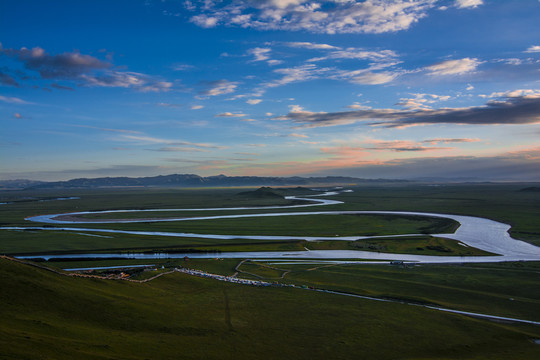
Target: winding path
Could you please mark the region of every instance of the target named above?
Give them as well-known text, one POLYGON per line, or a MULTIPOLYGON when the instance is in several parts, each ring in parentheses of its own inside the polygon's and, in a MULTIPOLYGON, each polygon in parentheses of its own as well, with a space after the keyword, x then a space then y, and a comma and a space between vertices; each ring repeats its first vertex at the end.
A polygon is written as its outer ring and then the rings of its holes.
MULTIPOLYGON (((466 245, 500 255, 498 256, 468 256, 464 257, 448 256, 434 256, 384 253, 350 250, 325 250, 274 252, 235 252, 221 253, 219 257, 236 258, 284 258, 315 259, 350 259, 395 260, 430 263, 526 261, 540 261, 540 247, 512 238, 508 232, 510 225, 483 218, 459 215, 418 212, 392 211, 335 211, 291 212, 206 216, 185 218, 181 217, 158 219, 127 219, 123 220, 77 219, 79 215, 132 212, 185 211, 211 211, 256 210, 286 208, 297 208, 341 204, 340 201, 291 196, 286 198, 294 200, 303 200, 311 203, 306 204, 287 206, 220 208, 192 209, 111 210, 107 211, 83 212, 34 216, 25 220, 53 224, 113 223, 180 221, 189 221, 257 217, 315 215, 366 214, 380 214, 407 215, 449 218, 461 224, 454 234, 432 234, 456 240, 466 245)), ((283 240, 305 240, 309 241, 328 240, 346 240, 350 241, 377 237, 366 237, 356 236, 352 237, 294 236, 223 235, 165 232, 138 231, 68 227, 61 228, 41 227, 2 227, 6 230, 32 229, 37 230, 61 230, 83 232, 116 233, 143 235, 153 235, 179 237, 191 237, 217 239, 283 240)), ((216 257, 211 254, 190 254, 190 257, 216 257)), ((336 195, 336 191, 317 195, 317 196, 336 195)), ((84 256, 90 256, 95 254, 84 254, 84 256)), ((419 234, 409 234, 404 236, 410 236, 419 234)))

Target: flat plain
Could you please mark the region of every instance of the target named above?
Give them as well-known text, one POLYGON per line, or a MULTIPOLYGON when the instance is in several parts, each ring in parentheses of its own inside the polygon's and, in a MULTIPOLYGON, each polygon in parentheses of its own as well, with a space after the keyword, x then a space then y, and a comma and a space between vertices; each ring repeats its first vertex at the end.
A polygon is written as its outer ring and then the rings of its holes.
MULTIPOLYGON (((268 234, 275 228, 279 234, 291 235, 295 232, 369 234, 390 235, 376 240, 309 242, 297 240, 283 241, 224 240, 64 231, 0 230, 0 254, 12 255, 68 254, 91 252, 159 251, 168 252, 215 252, 216 256, 208 259, 80 260, 39 262, 40 266, 56 269, 121 265, 153 265, 159 273, 177 267, 200 269, 213 274, 232 275, 298 287, 253 287, 175 273, 144 283, 68 276, 5 259, 0 260, 1 358, 53 358, 124 359, 223 358, 462 359, 536 359, 540 354, 540 325, 485 320, 403 304, 434 305, 452 309, 536 321, 540 321, 539 262, 517 262, 494 264, 404 266, 400 265, 276 263, 269 261, 249 261, 241 263, 239 259, 220 259, 219 252, 319 249, 344 249, 448 255, 483 255, 449 240, 435 238, 428 235, 453 225, 428 219, 395 218, 381 216, 351 217, 319 216, 296 216, 275 222, 249 218, 220 221, 122 224, 130 228, 223 232, 253 233, 260 226, 268 234), (398 301, 405 303, 381 302, 313 291, 311 287, 398 301), (427 234, 408 239, 390 236, 416 231, 427 234)), ((524 191, 532 184, 493 184, 417 185, 402 185, 350 187, 353 191, 328 197, 344 203, 325 206, 323 210, 381 210, 435 212, 485 217, 512 225, 511 236, 540 245, 540 193, 524 191)), ((99 189, 95 190, 69 190, 13 191, 0 193, 1 227, 42 226, 24 219, 31 215, 118 209, 160 209, 221 207, 291 205, 292 201, 280 198, 239 195, 244 189, 99 189), (59 197, 77 197, 71 200, 53 200, 59 197)), ((204 212, 205 216, 244 213, 258 213, 262 210, 204 212)), ((132 271, 132 280, 148 279, 153 271, 132 271)), ((84 224, 84 227, 118 228, 118 224, 84 224)), ((201 216, 196 212, 187 212, 185 216, 201 216)), ((127 217, 142 216, 135 212, 127 217)), ((286 211, 307 211, 300 208, 286 211)))

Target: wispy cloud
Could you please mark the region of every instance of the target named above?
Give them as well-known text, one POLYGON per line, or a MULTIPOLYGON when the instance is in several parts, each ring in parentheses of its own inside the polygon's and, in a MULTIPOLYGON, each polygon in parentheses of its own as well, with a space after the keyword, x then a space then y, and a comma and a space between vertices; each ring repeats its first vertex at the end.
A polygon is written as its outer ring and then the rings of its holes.
MULTIPOLYGON (((90 55, 82 54, 78 52, 67 52, 60 54, 50 54, 40 47, 35 47, 31 49, 24 47, 20 49, 5 49, 0 47, 0 53, 14 58, 23 64, 25 69, 38 72, 41 78, 47 80, 53 80, 51 79, 73 81, 82 86, 115 87, 133 88, 137 90, 145 92, 150 91, 168 91, 172 86, 171 82, 164 81, 151 76, 139 73, 114 70, 112 63, 102 60, 90 55)), ((73 90, 73 88, 55 82, 51 86, 58 89, 65 90, 73 90)))
POLYGON ((371 107, 364 104, 362 104, 358 102, 354 102, 353 104, 345 106, 345 108, 354 109, 356 110, 361 109, 365 110, 370 109, 371 109, 371 107))
POLYGON ((105 128, 87 125, 68 125, 74 127, 84 128, 102 131, 109 132, 113 132, 131 134, 141 134, 141 132, 133 130, 125 129, 121 129, 105 128))
POLYGON ((536 53, 540 52, 540 46, 538 45, 532 45, 534 46, 530 46, 526 51, 523 52, 528 53, 536 53))
POLYGON ((478 125, 501 124, 532 124, 540 122, 540 98, 514 97, 509 97, 496 101, 490 101, 486 105, 466 108, 444 108, 433 110, 406 110, 384 109, 374 109, 328 113, 323 112, 317 113, 303 110, 299 111, 292 111, 286 115, 274 118, 278 120, 289 120, 300 124, 304 127, 312 127, 329 126, 349 124, 360 121, 367 121, 369 125, 377 125, 387 127, 399 127, 434 124, 470 124, 478 125))
POLYGON ((19 85, 19 84, 11 75, 7 74, 2 71, 0 71, 0 84, 18 87, 19 85))
POLYGON ((270 54, 273 50, 270 48, 265 48, 257 47, 248 50, 248 55, 253 56, 253 60, 251 61, 256 62, 265 61, 268 65, 273 66, 279 65, 280 64, 284 62, 281 60, 271 59, 270 54))
POLYGON ((361 176, 368 173, 372 177, 412 179, 419 178, 456 179, 479 180, 511 180, 515 181, 534 180, 538 179, 540 175, 538 164, 540 157, 540 147, 533 147, 504 152, 489 156, 448 156, 416 157, 389 160, 370 163, 358 164, 351 163, 347 166, 339 168, 330 167, 323 171, 317 171, 320 175, 339 173, 350 176, 361 176))
POLYGON ((208 96, 215 96, 232 93, 235 91, 238 85, 238 82, 233 82, 225 79, 213 81, 206 82, 202 82, 202 85, 207 88, 199 93, 208 96))
POLYGON ((327 44, 316 43, 310 42, 285 42, 284 45, 289 47, 298 48, 302 48, 314 50, 336 50, 341 48, 334 46, 327 44))
POLYGON ((195 69, 195 66, 187 64, 174 64, 172 67, 173 70, 178 71, 186 71, 190 70, 195 69))
POLYGON ((455 6, 458 8, 475 8, 481 5, 483 5, 483 0, 456 0, 455 2, 455 6))
POLYGON ((407 109, 413 110, 426 109, 431 109, 431 104, 442 101, 448 101, 451 97, 447 95, 443 95, 416 93, 418 94, 410 94, 414 96, 413 98, 401 98, 399 102, 395 105, 401 106, 407 109))
POLYGON ((308 138, 308 136, 304 134, 293 133, 288 135, 291 137, 302 138, 308 138))
POLYGON ((90 72, 94 70, 106 69, 111 67, 110 63, 96 58, 92 56, 81 54, 77 52, 57 54, 58 55, 50 55, 44 49, 37 47, 30 49, 24 47, 19 50, 13 49, 0 49, 1 52, 9 56, 15 57, 24 64, 27 69, 33 70, 38 72, 42 78, 49 79, 63 78, 72 79, 77 78, 83 74, 90 72))
POLYGON ((220 113, 213 116, 218 117, 244 117, 248 115, 242 113, 238 113, 224 112, 225 113, 220 113))
POLYGON ((384 61, 387 62, 394 62, 398 55, 394 51, 390 50, 381 50, 377 51, 369 50, 358 48, 346 48, 348 49, 339 50, 330 52, 329 54, 324 56, 310 59, 307 61, 313 62, 326 60, 333 59, 343 59, 362 60, 366 60, 380 62, 384 61))
POLYGON ((495 92, 488 95, 481 95, 481 97, 488 98, 520 98, 531 99, 540 98, 540 89, 518 89, 514 90, 499 92, 495 92))
POLYGON ((258 47, 248 50, 248 54, 252 55, 254 57, 253 61, 262 61, 269 60, 270 58, 269 54, 271 53, 271 49, 269 48, 263 48, 258 47))
POLYGON ((460 75, 471 72, 475 71, 482 62, 476 58, 462 58, 464 59, 452 60, 448 60, 429 66, 425 68, 428 72, 429 75, 437 76, 454 75, 460 75))
POLYGON ((161 144, 175 146, 188 146, 201 148, 212 149, 223 149, 227 147, 206 143, 198 143, 168 139, 154 137, 142 135, 120 135, 119 140, 131 141, 140 145, 157 144, 161 144))
POLYGON ((162 148, 154 149, 147 149, 148 151, 167 152, 206 152, 210 150, 206 149, 203 149, 195 147, 160 147, 162 148))
POLYGON ((172 82, 160 81, 149 76, 143 74, 132 72, 123 72, 111 71, 102 75, 82 75, 79 77, 85 81, 87 86, 112 87, 134 88, 144 92, 151 92, 168 91, 172 86, 172 82))
POLYGON ((401 140, 387 141, 382 141, 372 140, 372 146, 365 146, 364 149, 369 150, 375 150, 382 151, 382 150, 398 152, 422 152, 442 150, 448 150, 453 148, 447 147, 442 147, 426 146, 419 143, 415 141, 405 141, 401 140))
POLYGON ((56 89, 63 90, 71 91, 75 91, 76 90, 72 87, 67 86, 58 84, 59 83, 52 83, 51 86, 52 87, 56 89))
POLYGON ((330 70, 329 68, 319 68, 313 64, 306 64, 295 67, 289 68, 283 68, 274 70, 274 73, 278 74, 283 75, 281 79, 274 80, 263 85, 263 87, 267 87, 269 88, 281 86, 291 83, 319 78, 330 70))
POLYGON ((422 143, 436 144, 439 143, 465 143, 478 142, 481 140, 477 138, 435 138, 433 139, 427 139, 422 141, 422 143))
POLYGON ((7 102, 5 103, 20 104, 31 104, 31 103, 22 99, 15 97, 9 97, 0 95, 0 101, 7 102))
MULTIPOLYGON (((426 16, 428 11, 435 6, 437 0, 412 0, 408 1, 396 0, 347 1, 337 0, 326 0, 315 2, 304 0, 270 0, 250 1, 234 0, 226 3, 210 1, 198 2, 186 2, 188 10, 199 12, 191 17, 191 21, 199 26, 207 28, 220 25, 233 26, 263 30, 272 30, 307 31, 317 33, 379 33, 394 32, 408 29, 422 18, 426 16)), ((471 7, 462 1, 465 7, 471 7)))
POLYGON ((377 72, 365 71, 358 74, 342 73, 346 79, 348 76, 348 80, 353 83, 367 85, 377 85, 386 84, 392 82, 395 78, 399 76, 399 72, 391 72, 387 71, 381 72, 377 72))

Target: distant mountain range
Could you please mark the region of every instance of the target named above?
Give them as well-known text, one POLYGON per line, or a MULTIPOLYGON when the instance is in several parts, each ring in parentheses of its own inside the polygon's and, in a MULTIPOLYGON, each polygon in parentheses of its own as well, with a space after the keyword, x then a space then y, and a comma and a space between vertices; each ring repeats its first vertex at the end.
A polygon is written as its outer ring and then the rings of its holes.
POLYGON ((0 180, 0 190, 3 189, 23 189, 42 184, 44 184, 45 183, 41 181, 37 181, 22 179, 18 179, 16 180, 0 180))
POLYGON ((21 189, 68 188, 89 188, 112 187, 221 187, 244 186, 272 186, 329 185, 345 185, 365 183, 398 182, 407 182, 403 180, 371 179, 364 179, 349 177, 332 176, 324 177, 268 177, 246 176, 228 176, 222 175, 203 177, 192 174, 175 174, 171 175, 166 175, 150 177, 140 177, 136 178, 128 177, 80 178, 66 181, 50 182, 42 182, 26 180, 18 180, 0 181, 0 189, 12 189, 17 188, 21 189))

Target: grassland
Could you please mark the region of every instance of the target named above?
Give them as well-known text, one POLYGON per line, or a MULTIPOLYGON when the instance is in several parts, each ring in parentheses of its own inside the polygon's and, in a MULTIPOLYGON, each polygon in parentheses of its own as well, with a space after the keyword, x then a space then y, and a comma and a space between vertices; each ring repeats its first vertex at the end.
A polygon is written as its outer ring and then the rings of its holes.
MULTIPOLYGON (((511 236, 540 245, 540 193, 520 191, 531 184, 460 184, 435 186, 427 185, 365 186, 353 188, 355 192, 339 194, 330 198, 345 201, 341 204, 310 209, 339 210, 368 210, 417 211, 459 214, 486 217, 512 225, 511 236)), ((282 205, 291 204, 290 200, 274 197, 269 198, 238 196, 246 189, 150 189, 116 190, 99 189, 95 190, 66 190, 8 191, 0 192, 0 202, 10 203, 0 206, 0 226, 27 226, 36 225, 24 220, 27 216, 81 211, 119 209, 190 208, 282 205), (81 197, 76 200, 54 201, 54 197, 81 197)), ((240 246, 253 251, 258 245, 260 250, 274 250, 275 245, 234 240, 223 240, 218 243, 213 240, 190 238, 144 237, 114 234, 110 238, 89 236, 70 232, 26 232, 0 231, 0 253, 11 254, 24 254, 38 253, 45 249, 54 253, 67 252, 135 250, 147 250, 186 249, 204 247, 240 246)), ((383 217, 360 218, 336 216, 301 218, 302 222, 294 218, 268 218, 264 220, 254 218, 222 220, 219 224, 198 222, 139 224, 127 224, 127 228, 186 231, 233 233, 233 234, 252 233, 266 225, 266 233, 293 235, 297 229, 309 230, 313 234, 321 233, 358 235, 363 234, 380 234, 428 231, 422 228, 430 225, 411 222, 403 228, 397 223, 411 220, 406 218, 395 220, 383 217)), ((249 211, 209 211, 203 215, 214 215, 246 213, 249 211)), ((288 242, 287 245, 279 244, 284 250, 293 250, 303 246, 298 242, 288 242)), ((409 251, 424 253, 429 243, 408 247, 409 251), (417 251, 417 246, 425 249, 417 251)), ((86 227, 102 227, 117 228, 119 224, 101 225, 82 224, 86 227)), ((310 208, 287 209, 287 211, 305 211, 310 208)), ((191 212, 186 216, 200 216, 202 212, 191 212)), ((284 210, 276 209, 263 212, 278 212, 284 210)), ((128 216, 142 216, 135 213, 128 216)), ((249 213, 262 212, 254 210, 249 213)))
POLYGON ((374 215, 298 215, 283 217, 256 217, 188 221, 145 223, 99 224, 86 223, 81 226, 93 228, 111 228, 125 230, 182 232, 204 234, 264 235, 293 236, 362 236, 393 235, 417 233, 438 233, 453 232, 458 226, 457 222, 449 219, 414 216, 374 215))
MULTIPOLYGON (((378 302, 291 288, 259 288, 220 282, 177 273, 166 275, 147 283, 69 277, 7 260, 0 260, 0 359, 329 359, 537 359, 540 355, 540 326, 487 321, 402 304, 378 302)), ((539 263, 527 263, 419 266, 303 264, 273 264, 269 262, 245 262, 239 266, 239 260, 195 259, 186 260, 116 260, 47 262, 47 266, 59 268, 124 265, 155 264, 164 271, 178 265, 232 276, 238 267, 242 276, 378 297, 433 304, 454 309, 540 321, 540 287, 538 281, 539 263)), ((391 237, 350 242, 338 241, 305 242, 296 240, 275 242, 162 237, 66 231, 2 231, 0 235, 0 253, 23 254, 141 251, 232 251, 346 249, 448 255, 481 255, 477 250, 461 246, 450 240, 426 235, 408 238, 391 237)), ((540 193, 519 191, 531 184, 469 184, 438 186, 411 185, 355 187, 354 192, 332 196, 345 203, 312 210, 393 210, 450 213, 485 217, 511 224, 513 236, 540 245, 540 193)), ((114 209, 188 208, 287 205, 291 201, 272 196, 239 195, 240 189, 215 189, 181 190, 169 189, 101 190, 56 190, 0 192, 0 214, 0 226, 36 226, 23 219, 31 215, 114 209), (54 198, 75 196, 81 199, 59 201, 54 198)), ((264 226, 268 232, 313 229, 322 233, 359 235, 361 231, 382 234, 390 227, 401 232, 433 232, 452 223, 443 224, 424 219, 400 217, 297 216, 274 223, 252 219, 214 225, 200 222, 198 230, 227 232, 243 226, 245 233, 264 226)), ((248 211, 215 211, 204 215, 238 214, 248 211)), ((162 231, 161 224, 140 224, 145 230, 150 225, 162 231)), ((136 275, 140 279, 152 276, 152 271, 136 275)), ((186 216, 201 216, 196 211, 186 216)), ((302 208, 286 211, 307 211, 302 208)))
POLYGON ((219 282, 176 273, 143 284, 106 280, 72 278, 0 259, 0 278, 3 290, 0 294, 0 356, 9 359, 202 359, 329 359, 536 359, 540 348, 532 341, 540 337, 539 327, 491 322, 399 304, 383 303, 289 288, 258 288, 219 282))

